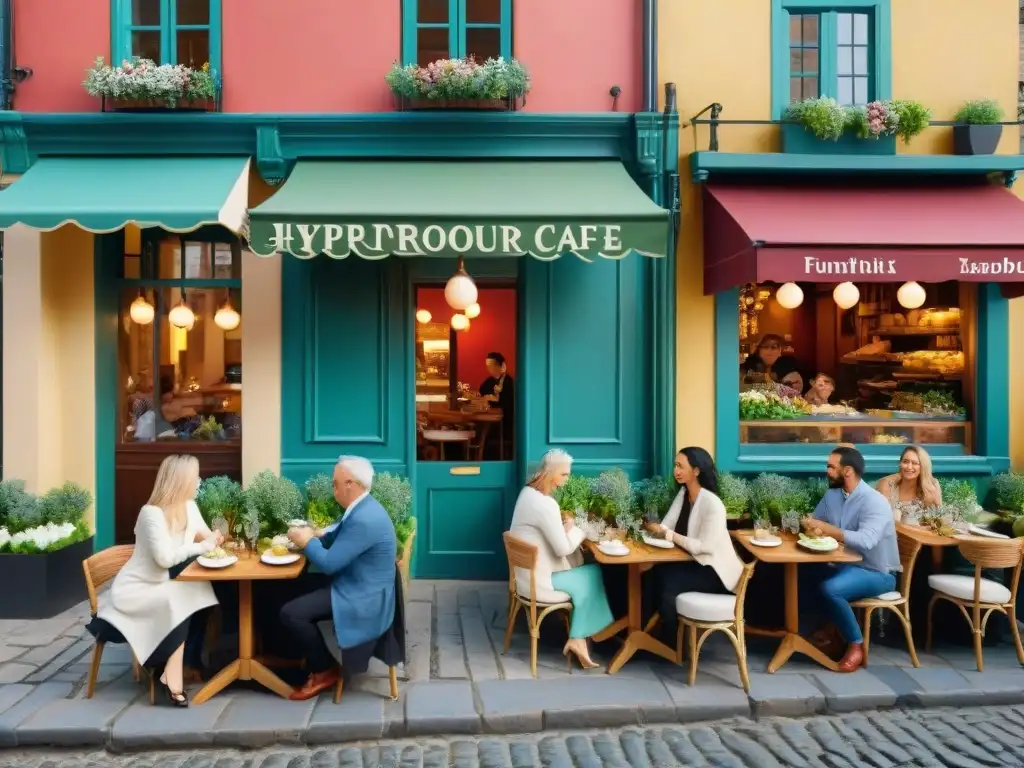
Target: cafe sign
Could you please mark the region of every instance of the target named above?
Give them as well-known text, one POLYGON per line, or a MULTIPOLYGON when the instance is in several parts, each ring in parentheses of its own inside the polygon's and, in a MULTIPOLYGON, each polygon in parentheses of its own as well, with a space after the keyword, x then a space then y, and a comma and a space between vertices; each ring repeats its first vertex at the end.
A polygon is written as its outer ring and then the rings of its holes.
POLYGON ((248 236, 251 251, 262 257, 284 252, 303 259, 312 258, 322 253, 332 258, 341 259, 353 256, 374 260, 390 256, 417 257, 491 256, 498 257, 531 255, 547 262, 570 253, 587 262, 599 258, 618 260, 635 251, 650 256, 664 256, 667 243, 665 226, 652 226, 646 222, 603 222, 585 223, 550 221, 506 223, 454 222, 302 222, 261 221, 253 219, 248 236))

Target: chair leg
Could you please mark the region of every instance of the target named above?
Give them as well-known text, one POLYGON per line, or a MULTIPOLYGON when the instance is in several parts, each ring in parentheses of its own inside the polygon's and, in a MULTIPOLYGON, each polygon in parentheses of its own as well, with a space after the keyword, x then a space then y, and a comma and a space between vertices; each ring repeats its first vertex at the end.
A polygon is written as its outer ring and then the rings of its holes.
POLYGON ((864 608, 863 629, 862 627, 863 641, 862 645, 863 651, 863 666, 868 667, 870 642, 871 624, 871 616, 874 608, 864 608))
MULTIPOLYGON (((571 615, 569 611, 563 611, 562 613, 565 623, 567 635, 567 640, 571 638, 571 615)), ((572 674, 573 669, 572 658, 572 654, 566 654, 567 663, 567 667, 569 674, 572 674)))
POLYGON ((389 683, 391 700, 394 701, 398 700, 399 694, 397 674, 397 666, 389 666, 389 683))
POLYGON ((91 699, 94 695, 96 683, 104 647, 104 643, 96 642, 93 653, 90 668, 88 680, 86 698, 91 699))
POLYGON ((697 668, 697 628, 695 624, 688 625, 688 640, 690 657, 689 664, 689 672, 688 685, 692 687, 695 683, 697 668))
POLYGON ((533 678, 537 678, 537 659, 538 651, 539 631, 535 628, 531 626, 530 629, 530 667, 533 678))
POLYGON ((1018 625, 1016 618, 1015 606, 1008 607, 1008 617, 1019 663, 1024 665, 1024 647, 1022 643, 1018 625))
POLYGON ((504 650, 503 653, 508 653, 514 628, 515 620, 517 618, 521 605, 517 599, 513 597, 508 616, 504 650))
POLYGON ((749 693, 750 686, 746 660, 746 653, 742 638, 741 630, 739 626, 734 625, 735 633, 730 629, 722 629, 723 633, 728 637, 734 648, 737 660, 737 664, 742 686, 745 692, 749 693))
MULTIPOLYGON (((897 608, 893 610, 903 627, 907 643, 909 654, 913 665, 916 669, 920 667, 920 663, 917 655, 910 622, 908 616, 902 611, 897 608)), ((909 614, 909 608, 905 603, 904 608, 909 614)))
POLYGON ((133 679, 136 683, 140 681, 141 675, 141 670, 140 665, 138 661, 133 654, 132 659, 132 671, 133 679))
POLYGON ((339 677, 334 689, 333 700, 333 704, 339 704, 342 698, 343 690, 344 685, 343 676, 339 676, 339 677))
POLYGON ((975 628, 972 623, 973 637, 973 643, 977 667, 978 672, 984 672, 983 649, 983 634, 980 628, 975 628))
POLYGON ((685 657, 684 650, 684 634, 686 625, 680 620, 677 622, 676 645, 676 663, 681 666, 685 657))
POLYGON ((156 701, 156 675, 152 673, 148 673, 148 696, 150 705, 155 707, 156 701))
POLYGON ((932 653, 933 620, 933 613, 934 607, 938 599, 938 595, 933 595, 929 603, 927 611, 926 632, 926 653, 932 653))

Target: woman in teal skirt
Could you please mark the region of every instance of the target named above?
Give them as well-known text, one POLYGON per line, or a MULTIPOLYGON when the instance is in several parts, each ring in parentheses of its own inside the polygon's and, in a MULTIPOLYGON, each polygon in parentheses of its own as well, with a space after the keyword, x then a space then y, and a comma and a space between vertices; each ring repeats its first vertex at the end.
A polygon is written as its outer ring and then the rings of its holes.
MULTIPOLYGON (((572 601, 573 607, 569 635, 563 654, 573 653, 585 669, 598 667, 590 655, 587 639, 610 625, 613 618, 605 593, 600 567, 595 564, 583 565, 580 547, 586 535, 570 519, 564 520, 552 493, 566 482, 571 472, 572 456, 555 448, 544 455, 539 469, 520 493, 515 506, 510 531, 516 538, 537 546, 538 554, 534 573, 537 602, 550 603, 572 601)), ((529 571, 517 568, 516 579, 520 595, 529 595, 529 571)))

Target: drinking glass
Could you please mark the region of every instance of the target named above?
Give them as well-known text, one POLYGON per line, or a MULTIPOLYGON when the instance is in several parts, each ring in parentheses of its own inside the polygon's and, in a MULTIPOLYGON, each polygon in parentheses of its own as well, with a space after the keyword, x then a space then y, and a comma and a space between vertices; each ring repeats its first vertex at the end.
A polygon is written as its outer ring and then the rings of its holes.
POLYGON ((799 534, 800 530, 801 517, 800 513, 794 510, 790 510, 782 514, 781 521, 781 528, 793 534, 799 534))

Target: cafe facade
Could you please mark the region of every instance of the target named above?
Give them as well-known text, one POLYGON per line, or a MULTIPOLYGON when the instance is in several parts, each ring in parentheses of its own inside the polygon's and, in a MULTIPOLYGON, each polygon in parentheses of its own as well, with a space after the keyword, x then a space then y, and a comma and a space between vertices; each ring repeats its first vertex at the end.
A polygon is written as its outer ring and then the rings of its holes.
POLYGON ((131 540, 134 520, 164 455, 183 451, 199 456, 203 476, 225 474, 246 483, 266 469, 303 484, 311 475, 330 472, 339 454, 357 454, 411 481, 418 521, 415 575, 440 578, 501 578, 506 569, 500 539, 530 465, 551 447, 565 448, 586 475, 620 466, 636 479, 666 470, 674 452, 674 270, 677 118, 671 88, 664 112, 566 114, 417 112, 319 116, 178 113, 0 114, 7 137, 0 153, 10 183, 0 207, 0 226, 5 230, 5 326, 22 320, 27 334, 5 345, 5 371, 15 364, 26 376, 5 378, 5 475, 44 489, 71 479, 95 491, 96 548, 131 540), (514 363, 515 411, 498 446, 447 445, 439 457, 431 445, 430 351, 455 340, 447 315, 420 321, 430 295, 441 294, 461 268, 479 289, 479 309, 463 339, 501 312, 505 358, 514 363), (443 340, 424 336, 441 321, 443 340))

